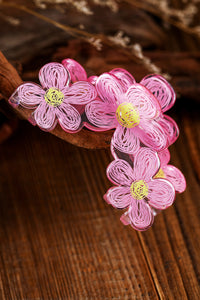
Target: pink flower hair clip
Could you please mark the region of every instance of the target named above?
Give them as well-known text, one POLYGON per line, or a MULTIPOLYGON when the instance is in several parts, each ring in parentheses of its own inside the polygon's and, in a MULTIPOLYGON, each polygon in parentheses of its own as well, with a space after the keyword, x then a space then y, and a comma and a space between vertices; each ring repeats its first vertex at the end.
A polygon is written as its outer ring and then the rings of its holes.
POLYGON ((164 178, 157 178, 155 175, 160 171, 160 159, 155 151, 145 147, 142 147, 137 153, 134 158, 133 165, 132 167, 127 161, 120 159, 115 160, 107 167, 107 175, 110 181, 115 184, 115 187, 111 187, 105 195, 104 198, 107 202, 116 208, 122 209, 129 208, 122 216, 121 221, 126 225, 130 224, 134 229, 142 231, 148 229, 153 223, 155 213, 156 215, 156 210, 163 210, 170 206, 174 202, 175 196, 175 189, 172 183, 168 180, 164 178))
POLYGON ((121 220, 125 225, 130 224, 134 229, 142 231, 148 229, 153 223, 155 215, 160 211, 170 206, 174 201, 176 192, 183 192, 186 187, 185 179, 180 170, 169 164, 170 154, 167 148, 176 141, 179 134, 178 126, 173 119, 163 114, 175 104, 175 92, 169 83, 160 75, 149 75, 143 78, 139 84, 128 71, 118 68, 98 76, 87 77, 87 73, 79 63, 72 59, 67 58, 60 63, 50 63, 43 66, 38 74, 41 85, 29 82, 21 84, 9 99, 9 103, 15 107, 20 107, 31 110, 29 120, 33 125, 38 125, 42 130, 49 131, 53 130, 58 123, 65 132, 75 133, 85 127, 92 131, 106 131, 110 129, 115 129, 111 142, 111 151, 115 160, 107 167, 107 176, 115 186, 110 188, 103 198, 114 207, 128 210, 122 215, 121 220))
POLYGON ((22 107, 34 110, 29 120, 34 124, 36 124, 42 129, 46 131, 50 131, 54 129, 58 121, 63 130, 70 132, 77 132, 82 128, 81 117, 82 106, 96 98, 96 91, 92 84, 86 81, 79 81, 71 84, 70 72, 61 64, 57 63, 50 63, 45 65, 40 69, 39 76, 40 86, 34 83, 24 83, 18 87, 18 88, 8 101, 14 106, 22 105, 22 107))
POLYGON ((179 134, 178 127, 173 119, 162 114, 174 104, 175 98, 175 94, 173 89, 161 75, 151 75, 144 78, 140 83, 136 83, 135 80, 130 73, 122 69, 115 69, 110 72, 102 74, 97 80, 95 84, 98 96, 98 99, 92 101, 86 105, 85 110, 86 115, 90 123, 103 130, 107 130, 116 128, 112 140, 113 148, 123 153, 137 153, 141 145, 144 145, 158 151, 164 150, 176 140, 179 134))

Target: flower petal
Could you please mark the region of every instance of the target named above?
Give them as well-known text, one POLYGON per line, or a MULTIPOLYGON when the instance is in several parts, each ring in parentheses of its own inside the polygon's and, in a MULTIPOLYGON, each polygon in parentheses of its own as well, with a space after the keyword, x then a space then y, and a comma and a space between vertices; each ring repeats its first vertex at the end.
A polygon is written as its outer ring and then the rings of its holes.
POLYGON ((161 106, 162 111, 164 112, 168 110, 174 105, 176 98, 175 92, 174 91, 171 85, 167 82, 165 78, 159 75, 149 75, 145 77, 144 77, 140 83, 141 84, 145 86, 158 100, 161 106))
POLYGON ((170 153, 168 149, 165 149, 159 152, 158 153, 159 158, 160 160, 161 168, 162 168, 168 164, 170 160, 170 153))
POLYGON ((128 225, 129 224, 135 229, 141 231, 147 230, 148 228, 152 226, 154 219, 153 211, 152 210, 148 204, 145 201, 141 200, 133 200, 128 210, 120 219, 123 223, 124 225, 128 225))
POLYGON ((100 97, 104 102, 109 103, 107 102, 112 103, 117 106, 119 103, 120 105, 120 100, 123 96, 124 90, 123 92, 123 87, 120 81, 114 75, 107 73, 105 73, 101 75, 97 78, 96 85, 97 92, 100 97))
POLYGON ((67 70, 69 71, 71 79, 72 82, 81 81, 87 81, 87 75, 84 69, 79 63, 72 59, 67 58, 69 59, 63 59, 62 63, 67 70))
POLYGON ((70 132, 78 131, 79 128, 81 123, 81 117, 78 111, 71 105, 67 103, 63 102, 62 105, 58 106, 56 109, 56 114, 58 118, 60 125, 65 131, 70 132))
POLYGON ((39 85, 32 83, 23 83, 25 84, 20 85, 10 98, 9 101, 12 104, 14 104, 14 106, 19 105, 19 104, 24 107, 30 109, 36 108, 41 101, 43 100, 45 92, 39 85))
POLYGON ((173 186, 169 181, 164 179, 158 178, 159 179, 154 179, 150 182, 148 184, 149 189, 149 193, 147 197, 149 201, 149 204, 156 209, 160 209, 161 210, 165 209, 170 206, 174 202, 175 196, 175 190, 173 186))
POLYGON ((132 103, 137 109, 139 113, 141 119, 153 119, 160 115, 161 109, 159 104, 157 100, 153 95, 153 94, 148 91, 145 87, 139 84, 135 84, 131 86, 130 86, 125 96, 128 100, 128 102, 132 103))
POLYGON ((120 68, 116 68, 112 70, 108 73, 115 75, 120 81, 123 87, 125 93, 127 90, 131 85, 136 83, 135 79, 133 77, 127 70, 120 68))
POLYGON ((111 129, 115 127, 117 123, 116 120, 116 116, 114 108, 112 104, 104 104, 106 103, 102 101, 97 99, 98 100, 95 100, 86 105, 85 110, 86 115, 90 123, 97 127, 106 129, 107 130, 111 129))
POLYGON ((55 108, 49 105, 44 101, 40 103, 40 104, 37 108, 33 113, 33 118, 34 118, 37 125, 42 129, 46 131, 50 131, 54 129, 57 123, 55 112, 55 108))
POLYGON ((166 115, 164 115, 158 119, 159 124, 162 126, 166 133, 168 137, 168 146, 174 143, 177 139, 179 135, 179 130, 177 125, 175 121, 170 117, 166 115))
POLYGON ((68 71, 66 70, 62 64, 58 63, 53 63, 53 62, 45 65, 40 69, 39 74, 39 78, 40 82, 43 87, 43 88, 47 89, 52 87, 57 88, 62 90, 65 86, 69 84, 69 81, 70 79, 68 71))
POLYGON ((79 81, 77 82, 76 82, 69 87, 64 88, 62 91, 65 96, 65 98, 67 102, 72 104, 83 105, 88 103, 95 99, 97 95, 96 89, 94 87, 91 83, 84 81, 79 81))
POLYGON ((134 160, 134 164, 133 171, 135 180, 144 180, 148 182, 158 171, 160 167, 160 162, 157 154, 155 151, 145 147, 142 147, 136 154, 134 160))
POLYGON ((134 133, 134 132, 133 128, 129 128, 123 127, 119 125, 116 129, 113 135, 111 142, 113 147, 120 151, 120 152, 134 154, 139 150, 140 146, 139 140, 137 136, 134 133))
POLYGON ((157 121, 153 120, 148 120, 150 121, 144 121, 140 123, 143 123, 139 125, 137 129, 139 131, 138 135, 141 141, 144 145, 149 147, 157 151, 160 151, 168 147, 168 141, 166 133, 162 127, 157 121))
POLYGON ((130 193, 130 188, 128 187, 123 187, 119 186, 121 187, 114 187, 110 188, 104 196, 104 200, 108 203, 112 205, 113 207, 122 209, 127 207, 131 203, 132 197, 130 193))
POLYGON ((96 84, 96 82, 98 78, 98 76, 91 76, 86 80, 89 82, 93 85, 95 86, 96 84))
POLYGON ((167 165, 162 168, 165 175, 166 179, 170 181, 174 187, 176 192, 183 193, 186 188, 186 181, 184 176, 180 170, 174 166, 170 165, 167 165))
POLYGON ((134 180, 133 171, 133 170, 129 164, 129 163, 124 160, 120 159, 117 159, 110 163, 110 164, 107 169, 107 176, 111 182, 117 185, 128 186, 129 186, 130 189, 130 186, 134 180))

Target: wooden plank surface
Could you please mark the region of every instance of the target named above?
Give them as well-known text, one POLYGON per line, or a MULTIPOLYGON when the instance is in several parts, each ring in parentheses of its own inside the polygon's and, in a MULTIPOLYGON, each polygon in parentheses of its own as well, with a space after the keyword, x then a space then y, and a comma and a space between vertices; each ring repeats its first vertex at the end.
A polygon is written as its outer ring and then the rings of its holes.
POLYGON ((153 227, 145 233, 139 233, 128 227, 123 226, 119 220, 121 212, 107 205, 102 198, 109 185, 105 172, 106 167, 111 160, 109 150, 87 150, 78 148, 63 141, 30 125, 24 121, 16 134, 1 146, 0 151, 1 162, 0 175, 1 180, 0 187, 0 239, 1 299, 154 299, 199 299, 198 281, 199 277, 199 239, 200 231, 199 210, 200 206, 199 195, 199 158, 198 153, 200 145, 200 122, 198 112, 199 104, 190 109, 177 107, 175 117, 181 128, 181 136, 172 148, 172 163, 181 169, 186 176, 188 186, 186 192, 178 196, 174 206, 157 216, 153 227))
MULTIPOLYGON (((194 97, 195 91, 199 91, 199 86, 194 90, 193 81, 199 82, 199 41, 173 28, 169 32, 150 16, 141 11, 133 10, 137 26, 129 26, 131 13, 127 10, 122 11, 110 18, 110 10, 104 15, 107 34, 123 22, 128 35, 151 51, 146 53, 166 72, 172 71, 172 80, 176 79, 175 84, 185 78, 188 84, 187 91, 182 94, 186 97, 179 98, 170 115, 174 117, 180 128, 181 134, 177 142, 171 148, 171 163, 181 169, 187 179, 187 190, 178 196, 174 205, 157 216, 153 227, 146 232, 138 233, 131 228, 123 226, 119 219, 122 212, 114 209, 101 198, 110 186, 105 174, 106 167, 112 159, 109 150, 86 150, 69 144, 22 121, 18 130, 12 137, 0 146, 0 300, 63 300, 118 299, 123 300, 172 299, 200 299, 199 281, 200 277, 200 162, 200 104, 198 95, 194 97), (165 59, 167 63, 163 64, 163 57, 172 53, 169 59, 165 59), (188 51, 183 56, 179 56, 179 51, 188 51), (148 20, 148 31, 143 25, 148 20)), ((66 47, 66 34, 34 18, 15 10, 5 10, 5 13, 22 19, 20 27, 13 27, 0 18, 1 29, 0 46, 11 59, 23 64, 22 79, 36 81, 37 72, 40 66, 52 57, 59 61, 68 53, 73 56, 73 51, 77 50, 77 55, 90 72, 100 73, 119 66, 129 69, 139 81, 143 72, 140 66, 131 64, 118 53, 112 51, 96 52, 73 42, 66 47), (30 50, 30 41, 33 46, 30 50)), ((53 16, 57 21, 66 22, 66 17, 52 9, 47 9, 42 13, 53 16)), ((83 16, 76 20, 74 13, 66 12, 72 27, 85 20, 83 16)), ((173 0, 174 7, 180 8, 182 1, 173 0)), ((91 23, 85 22, 89 31, 95 20, 91 19, 91 23)), ((177 92, 182 93, 181 85, 177 92)))

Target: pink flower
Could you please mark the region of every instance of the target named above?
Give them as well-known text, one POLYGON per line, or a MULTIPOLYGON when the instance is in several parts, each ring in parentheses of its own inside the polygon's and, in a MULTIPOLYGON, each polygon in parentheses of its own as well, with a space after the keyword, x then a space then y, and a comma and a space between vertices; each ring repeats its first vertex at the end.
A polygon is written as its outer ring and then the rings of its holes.
POLYGON ((13 105, 20 105, 23 107, 30 109, 35 109, 30 120, 31 121, 36 124, 42 129, 48 131, 54 129, 58 121, 61 127, 68 132, 78 132, 81 128, 81 117, 80 113, 82 106, 96 98, 96 90, 91 84, 85 81, 80 81, 75 83, 70 86, 69 84, 70 80, 69 72, 64 68, 62 64, 56 63, 49 63, 42 67, 39 73, 39 79, 42 87, 34 83, 25 83, 19 86, 15 93, 11 97, 9 101, 13 105))
MULTIPOLYGON (((145 145, 157 151, 160 151, 168 147, 172 140, 175 140, 174 136, 177 135, 177 127, 171 118, 163 116, 161 112, 161 107, 159 103, 162 99, 163 103, 169 103, 172 95, 164 98, 163 94, 160 99, 158 94, 158 100, 151 91, 141 84, 137 84, 131 74, 125 70, 121 69, 115 69, 108 73, 102 74, 96 81, 96 88, 100 99, 97 99, 86 105, 85 112, 89 122, 97 127, 106 130, 116 128, 112 140, 112 144, 115 149, 124 153, 136 153, 140 147, 140 142, 145 145)), ((165 89, 166 93, 173 93, 170 89, 165 89)))
POLYGON ((64 59, 62 62, 63 66, 66 68, 70 75, 70 78, 73 83, 79 81, 87 81, 87 75, 85 70, 79 63, 72 59, 68 58, 69 59, 64 59))
POLYGON ((116 186, 109 189, 104 198, 108 203, 117 208, 123 209, 128 207, 127 211, 121 218, 121 220, 125 225, 130 224, 134 228, 138 230, 145 230, 152 225, 154 218, 154 213, 153 209, 160 210, 166 209, 168 207, 172 204, 175 198, 175 191, 173 185, 168 180, 161 178, 153 178, 160 168, 160 162, 156 152, 148 148, 142 147, 137 153, 134 158, 133 167, 126 161, 121 159, 114 160, 107 168, 107 175, 111 182, 113 182, 116 186))
POLYGON ((68 58, 62 61, 63 66, 67 69, 70 74, 71 81, 74 83, 74 82, 81 81, 87 81, 94 85, 95 85, 96 81, 98 77, 99 76, 93 76, 87 77, 87 74, 84 68, 76 61, 72 59, 68 58))
POLYGON ((159 158, 161 163, 160 168, 158 172, 154 177, 155 178, 165 178, 172 183, 176 192, 181 193, 186 189, 186 181, 184 176, 180 170, 174 166, 169 164, 168 164, 170 160, 170 153, 168 149, 166 149, 158 153, 159 158))

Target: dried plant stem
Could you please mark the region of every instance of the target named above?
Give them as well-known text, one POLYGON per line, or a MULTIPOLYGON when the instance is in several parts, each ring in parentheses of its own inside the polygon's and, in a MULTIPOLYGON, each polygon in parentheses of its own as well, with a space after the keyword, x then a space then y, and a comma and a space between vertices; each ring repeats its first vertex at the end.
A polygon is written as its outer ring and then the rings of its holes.
POLYGON ((0 3, 0 6, 11 7, 16 8, 34 16, 46 22, 50 23, 55 26, 77 37, 79 35, 84 38, 87 38, 94 37, 94 35, 82 30, 65 25, 51 19, 41 14, 36 12, 33 10, 26 7, 22 5, 18 5, 14 3, 6 3, 2 2, 4 3, 0 3))
POLYGON ((189 34, 194 35, 199 38, 199 34, 194 28, 190 27, 189 27, 178 21, 174 20, 168 16, 166 15, 158 9, 150 6, 142 1, 132 0, 124 0, 122 1, 138 8, 151 13, 152 14, 158 17, 168 23, 189 34))
POLYGON ((62 24, 62 23, 55 21, 37 12, 22 5, 18 5, 14 3, 0 3, 0 6, 8 7, 12 7, 18 9, 36 17, 48 23, 49 23, 73 36, 78 37, 88 42, 90 42, 91 39, 100 40, 103 44, 118 50, 119 51, 125 55, 132 61, 142 65, 149 71, 148 67, 143 59, 138 57, 133 53, 132 54, 129 50, 119 46, 112 42, 109 38, 102 34, 95 34, 82 30, 62 24))

